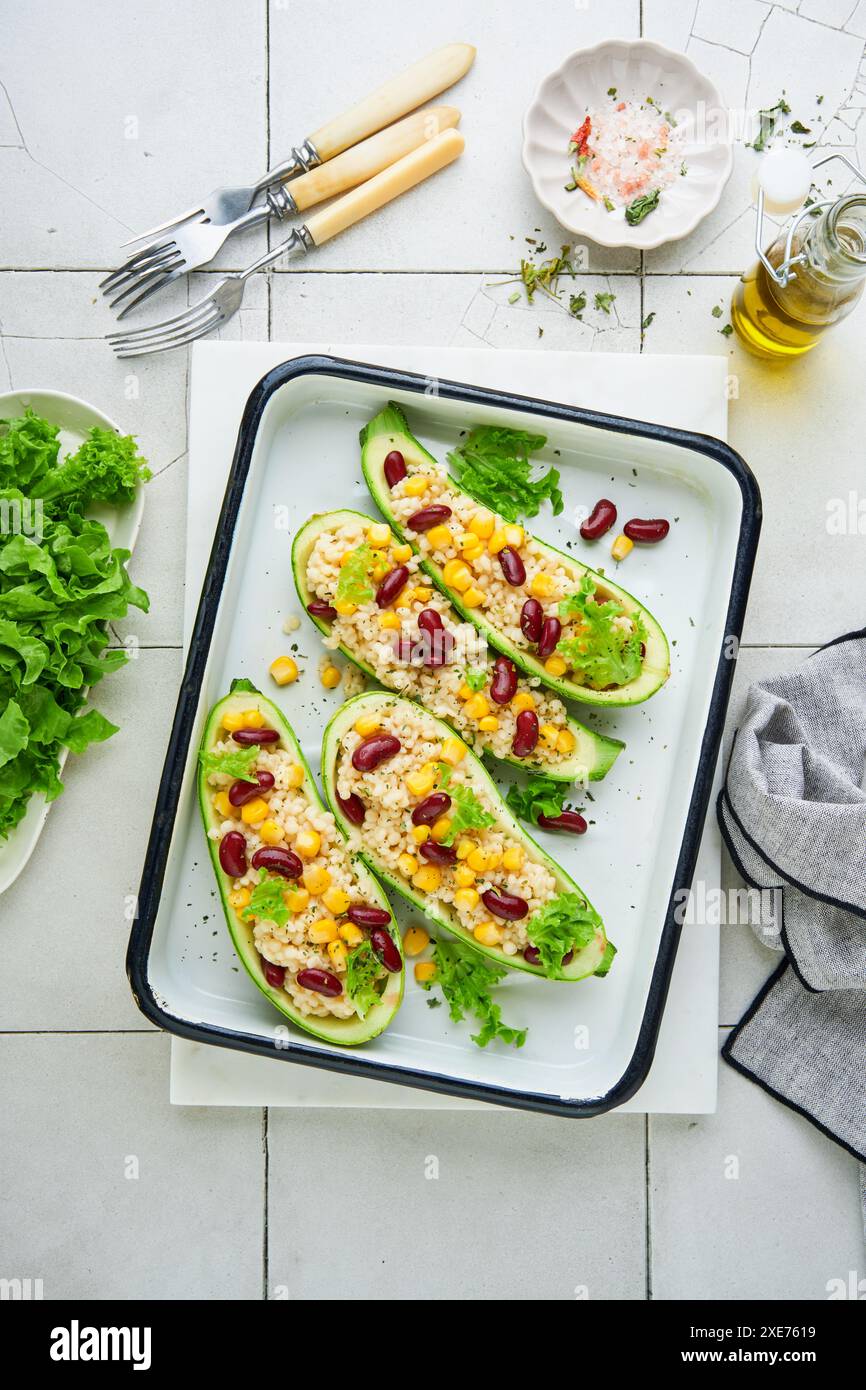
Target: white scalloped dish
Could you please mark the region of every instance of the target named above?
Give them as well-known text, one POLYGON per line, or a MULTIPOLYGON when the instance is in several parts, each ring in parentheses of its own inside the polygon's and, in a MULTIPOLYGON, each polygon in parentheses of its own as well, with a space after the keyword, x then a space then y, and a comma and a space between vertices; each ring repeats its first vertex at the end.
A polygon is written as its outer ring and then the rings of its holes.
POLYGON ((543 80, 524 118, 523 162, 538 200, 571 232, 610 247, 628 246, 645 251, 688 235, 717 206, 733 165, 729 117, 714 86, 686 56, 647 40, 609 40, 590 48, 579 50, 543 80), (609 89, 614 88, 619 100, 643 102, 649 97, 674 115, 686 173, 663 190, 657 208, 636 225, 628 225, 622 209, 611 211, 579 189, 567 191, 574 159, 569 153, 569 139, 587 113, 610 103, 609 89))

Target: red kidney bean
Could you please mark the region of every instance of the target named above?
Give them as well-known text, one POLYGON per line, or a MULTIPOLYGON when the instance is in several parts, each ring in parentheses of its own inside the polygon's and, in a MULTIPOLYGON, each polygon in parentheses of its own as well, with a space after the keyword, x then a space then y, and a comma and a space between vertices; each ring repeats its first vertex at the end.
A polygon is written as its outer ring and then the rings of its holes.
POLYGON ((252 858, 252 866, 257 869, 263 869, 289 879, 296 879, 300 877, 303 869, 302 861, 297 854, 287 848, 275 846, 261 846, 254 854, 252 858))
POLYGON ((533 752, 537 744, 539 736, 539 723, 538 718, 534 710, 523 710, 518 714, 516 722, 516 730, 512 742, 512 752, 519 757, 526 757, 533 752))
POLYGON ((425 634, 421 644, 421 653, 424 666, 430 668, 437 668, 449 662, 454 645, 454 636, 444 628, 425 634))
POLYGON ((357 794, 352 793, 346 798, 341 797, 339 793, 335 793, 337 803, 346 819, 352 824, 358 826, 362 825, 365 819, 366 809, 362 800, 357 794))
POLYGON ((538 658, 543 661, 553 653, 561 636, 562 626, 560 620, 555 617, 546 617, 543 622, 538 644, 538 658))
POLYGON ((343 993, 341 981, 329 971, 313 968, 300 971, 296 977, 297 983, 303 988, 320 993, 328 997, 336 997, 343 993))
POLYGON ((384 475, 389 488, 393 489, 397 483, 407 476, 407 470, 403 454, 398 450, 392 450, 384 459, 384 475))
POLYGON ((350 905, 347 911, 347 915, 350 921, 359 926, 371 928, 388 926, 391 920, 390 912, 374 905, 359 902, 350 905))
POLYGON ((627 522, 623 529, 625 535, 633 541, 648 544, 657 543, 666 537, 670 529, 670 523, 664 519, 644 519, 634 518, 627 522))
POLYGON ((568 965, 572 960, 574 956, 574 950, 572 949, 567 952, 561 959, 561 965, 564 966, 568 965))
POLYGON ((241 728, 232 732, 232 739, 241 746, 248 746, 260 744, 271 744, 279 741, 280 736, 277 730, 265 727, 261 728, 241 728))
POLYGON ((352 756, 352 764, 355 769, 362 772, 370 771, 396 755, 401 750, 401 742, 395 736, 386 734, 374 734, 364 739, 356 748, 352 756))
POLYGON ((578 835, 586 834, 587 828, 587 822, 579 812, 565 811, 556 816, 539 815, 537 823, 539 827, 554 831, 563 831, 578 835))
POLYGON ((387 573, 379 584, 376 593, 376 602, 379 608, 385 608, 396 599, 404 587, 409 577, 409 571, 405 565, 399 565, 387 573))
POLYGON ((482 900, 489 911, 494 915, 509 921, 520 920, 526 916, 529 910, 527 902, 521 896, 500 890, 488 889, 482 895, 482 900))
POLYGON ((393 646, 394 653, 397 660, 407 664, 411 663, 415 655, 413 639, 405 634, 395 635, 393 646))
POLYGON ((596 540, 602 537, 613 525, 617 518, 617 510, 614 504, 608 499, 602 498, 596 504, 587 518, 580 527, 580 534, 586 540, 596 540))
POLYGON ((526 570, 522 559, 517 550, 510 546, 505 546, 498 552, 498 558, 504 577, 509 585, 516 587, 523 585, 526 579, 526 570))
POLYGON ((220 864, 225 873, 234 878, 242 877, 247 872, 246 841, 245 837, 240 831, 230 831, 221 838, 219 846, 219 858, 220 864))
POLYGON ((422 800, 414 809, 411 818, 414 825, 431 824, 448 810, 451 804, 451 797, 446 792, 434 792, 422 800))
POLYGON ((536 598, 529 598, 523 605, 520 617, 520 623, 521 631, 528 641, 537 643, 541 637, 544 615, 541 603, 536 598))
POLYGON ((418 615, 417 624, 420 630, 433 634, 432 633, 443 629, 443 623, 440 615, 435 609, 425 609, 418 615))
POLYGON ((490 697, 496 703, 502 705, 507 704, 513 697, 516 691, 518 682, 517 670, 513 662, 507 657, 500 655, 495 660, 493 666, 493 674, 490 687, 490 697))
POLYGON ((529 963, 535 965, 540 964, 540 953, 537 947, 530 945, 524 949, 523 954, 525 960, 529 963))
POLYGON ((417 533, 425 532, 446 521, 452 514, 451 508, 443 504, 434 504, 421 509, 410 516, 405 524, 409 530, 417 533))
POLYGON ((328 622, 332 622, 337 616, 337 612, 335 608, 326 602, 321 600, 315 600, 307 605, 307 610, 310 615, 328 622))
POLYGON ((392 973, 399 973, 402 969, 402 959, 399 951, 389 933, 381 927, 373 928, 370 937, 370 942, 373 952, 387 970, 392 973))
POLYGON ((273 774, 264 770, 255 772, 255 782, 241 779, 234 781, 228 791, 228 797, 231 804, 237 807, 243 806, 261 793, 272 789, 275 781, 273 774))
POLYGON ((268 984, 275 988, 279 988, 283 987, 286 967, 274 964, 262 957, 262 968, 265 979, 268 984))
POLYGON ((419 854, 430 863, 439 866, 450 866, 457 862, 456 848, 443 845, 431 840, 427 840, 419 846, 419 854))

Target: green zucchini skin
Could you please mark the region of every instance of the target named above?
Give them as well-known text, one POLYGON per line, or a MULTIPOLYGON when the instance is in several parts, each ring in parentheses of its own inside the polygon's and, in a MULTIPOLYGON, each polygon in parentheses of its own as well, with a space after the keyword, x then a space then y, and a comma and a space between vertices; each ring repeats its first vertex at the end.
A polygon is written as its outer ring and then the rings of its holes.
MULTIPOLYGON (((421 566, 433 582, 449 599, 464 619, 473 623, 495 648, 511 658, 527 675, 536 677, 563 698, 598 707, 624 707, 642 703, 658 691, 670 676, 670 656, 667 638, 655 617, 632 595, 608 578, 584 566, 568 554, 533 536, 533 540, 573 574, 576 587, 584 574, 590 574, 601 590, 621 603, 626 612, 640 617, 648 631, 642 673, 626 685, 609 690, 595 690, 570 680, 550 675, 532 653, 518 647, 486 620, 481 609, 465 608, 460 594, 445 583, 440 567, 430 559, 422 559, 421 566)), ((408 463, 439 466, 433 457, 410 432, 402 409, 392 402, 377 414, 361 432, 361 463, 366 482, 377 506, 397 534, 417 551, 415 536, 402 529, 390 506, 390 491, 384 475, 384 460, 389 452, 399 449, 408 463)), ((452 477, 448 482, 455 491, 468 495, 452 477)))
MULTIPOLYGON (((554 780, 572 783, 586 776, 593 781, 603 779, 626 744, 621 741, 595 732, 569 716, 568 725, 577 742, 574 757, 548 766, 534 765, 515 757, 500 759, 527 773, 541 773, 554 780)), ((296 533, 292 545, 291 560, 294 584, 305 612, 312 597, 306 581, 307 566, 310 554, 320 534, 348 520, 369 519, 362 513, 347 508, 314 515, 296 533)), ((379 685, 383 683, 366 662, 344 643, 339 648, 342 654, 379 685)), ((332 626, 326 621, 313 615, 308 615, 323 634, 329 635, 332 626)))
MULTIPOLYGON (((252 925, 240 917, 228 900, 232 881, 219 864, 218 841, 206 837, 229 931, 238 956, 256 986, 278 1010, 304 1031, 325 1042, 349 1046, 365 1043, 380 1034, 392 1020, 402 1000, 405 971, 388 973, 381 1001, 368 1011, 366 1018, 322 1019, 299 1013, 286 992, 268 985, 261 967, 262 958, 255 946, 252 925)), ((268 725, 280 731, 281 744, 304 769, 303 793, 316 808, 325 809, 308 765, 290 725, 278 707, 245 681, 235 681, 231 693, 213 705, 206 722, 201 747, 203 751, 210 751, 223 735, 222 722, 224 715, 256 708, 262 713, 268 725)), ((200 764, 198 775, 199 802, 205 833, 221 823, 212 805, 212 792, 205 769, 200 764)), ((353 865, 366 898, 389 911, 390 905, 380 885, 366 867, 355 858, 353 865)), ((400 934, 392 918, 391 936, 403 957, 400 934)))
MULTIPOLYGON (((429 905, 422 895, 378 861, 374 851, 363 843, 363 827, 353 827, 346 821, 336 796, 336 769, 343 736, 361 715, 381 715, 388 710, 420 713, 440 728, 443 739, 452 735, 451 727, 414 702, 383 692, 368 692, 352 698, 338 710, 325 729, 322 748, 322 779, 326 800, 345 833, 360 837, 359 853, 373 872, 440 928, 458 937, 499 964, 546 979, 550 978, 541 967, 526 961, 522 956, 510 957, 496 947, 486 947, 479 943, 445 904, 429 905)), ((513 816, 481 761, 468 749, 462 766, 470 772, 472 782, 481 789, 495 810, 500 823, 535 856, 539 856, 554 875, 558 892, 578 893, 587 897, 566 871, 545 852, 513 816)), ((592 942, 576 953, 558 979, 575 982, 597 973, 607 974, 614 951, 602 927, 592 942)))

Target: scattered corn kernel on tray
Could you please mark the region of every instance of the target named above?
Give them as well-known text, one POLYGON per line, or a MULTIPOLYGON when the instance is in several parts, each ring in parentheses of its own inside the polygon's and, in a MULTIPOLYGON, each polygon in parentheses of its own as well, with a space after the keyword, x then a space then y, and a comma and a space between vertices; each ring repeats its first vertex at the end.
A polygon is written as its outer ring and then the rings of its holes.
POLYGON ((625 1101, 647 1074, 662 1013, 719 743, 733 668, 724 640, 740 631, 759 529, 760 501, 748 467, 724 443, 701 436, 440 381, 436 392, 414 375, 323 358, 300 358, 270 371, 249 398, 201 600, 147 853, 127 965, 137 1002, 151 1020, 185 1037, 293 1061, 522 1108, 584 1117, 625 1101), (503 438, 531 455, 530 473, 500 460, 503 438))

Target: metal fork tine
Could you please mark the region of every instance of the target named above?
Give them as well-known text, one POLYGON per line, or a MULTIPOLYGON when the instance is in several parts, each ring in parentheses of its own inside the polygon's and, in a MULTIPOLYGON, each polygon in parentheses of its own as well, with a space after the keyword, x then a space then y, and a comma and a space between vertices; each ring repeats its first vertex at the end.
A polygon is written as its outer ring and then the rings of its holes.
POLYGON ((118 321, 124 319, 129 312, 147 299, 154 293, 162 289, 187 272, 186 262, 182 259, 177 263, 165 268, 153 284, 148 287, 140 288, 140 292, 123 307, 117 314, 118 321))
POLYGON ((178 333, 165 335, 164 340, 150 340, 146 343, 113 344, 116 357, 131 357, 183 346, 210 332, 220 324, 222 315, 212 306, 213 312, 188 330, 178 333))
POLYGON ((173 260, 180 251, 173 242, 168 244, 167 248, 158 255, 150 258, 137 265, 120 268, 113 278, 113 283, 107 284, 103 290, 103 294, 107 297, 127 281, 140 282, 148 273, 161 268, 167 263, 173 260))
POLYGON ((213 311, 215 307, 210 296, 175 316, 152 325, 138 329, 129 329, 108 335, 106 339, 114 345, 135 339, 140 340, 150 339, 178 330, 213 311))
POLYGON ((153 256, 161 255, 175 244, 173 240, 169 238, 163 242, 141 250, 128 258, 123 264, 111 272, 100 282, 98 287, 104 291, 110 289, 113 282, 134 270, 144 261, 153 256))
MULTIPOLYGON (((110 307, 113 308, 141 288, 149 286, 150 282, 162 283, 164 275, 178 266, 185 267, 185 262, 182 256, 177 257, 154 268, 147 273, 135 279, 128 285, 110 303, 110 307)), ((130 306, 126 305, 122 313, 126 312, 130 306)), ((119 312, 118 318, 122 316, 119 312)))
POLYGON ((155 237, 164 232, 173 230, 191 219, 204 216, 204 208, 200 205, 194 205, 189 210, 172 218, 165 222, 132 237, 120 245, 127 246, 150 237, 155 237))

